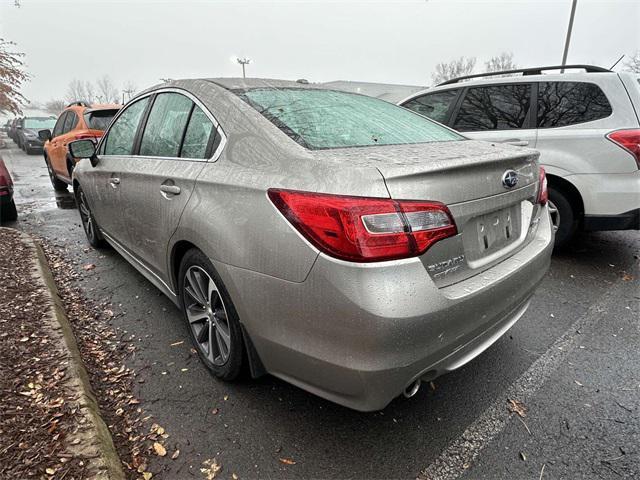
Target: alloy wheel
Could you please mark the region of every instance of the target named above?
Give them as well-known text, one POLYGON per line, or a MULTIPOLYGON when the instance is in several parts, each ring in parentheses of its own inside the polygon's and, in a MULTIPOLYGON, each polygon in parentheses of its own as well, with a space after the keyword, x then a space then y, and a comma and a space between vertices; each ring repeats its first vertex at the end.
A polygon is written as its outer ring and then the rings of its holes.
POLYGON ((84 229, 87 236, 90 240, 94 240, 95 231, 95 227, 91 213, 86 201, 85 195, 82 189, 79 193, 79 203, 78 207, 84 229))
POLYGON ((558 209, 554 203, 550 201, 548 201, 548 206, 554 232, 557 232, 560 224, 560 213, 558 209))
POLYGON ((226 307, 217 286, 209 274, 201 267, 193 264, 186 272, 183 283, 185 312, 198 347, 203 355, 212 363, 219 366, 227 363, 231 350, 231 332, 226 307))

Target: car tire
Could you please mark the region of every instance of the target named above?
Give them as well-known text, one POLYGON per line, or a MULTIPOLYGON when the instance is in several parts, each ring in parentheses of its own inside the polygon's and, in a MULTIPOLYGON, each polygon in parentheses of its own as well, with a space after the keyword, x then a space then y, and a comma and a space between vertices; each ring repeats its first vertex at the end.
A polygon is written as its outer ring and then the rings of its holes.
POLYGON ((192 249, 185 254, 181 262, 178 276, 180 304, 194 346, 201 360, 214 376, 225 381, 233 381, 239 376, 242 370, 244 358, 244 344, 239 319, 230 297, 221 279, 210 261, 200 250, 192 249), (213 335, 215 342, 209 342, 213 335))
POLYGON ((14 221, 17 220, 17 211, 15 203, 13 199, 9 203, 5 204, 0 207, 0 224, 10 221, 14 221))
POLYGON ((555 230, 555 247, 560 249, 565 247, 570 243, 578 228, 579 219, 570 200, 564 192, 553 187, 549 187, 549 208, 553 226, 555 230))
POLYGON ((68 185, 64 182, 57 178, 53 169, 49 161, 48 157, 45 157, 45 161, 50 179, 50 180, 55 191, 63 192, 68 190, 68 185))
POLYGON ((98 225, 92 213, 82 189, 78 184, 74 190, 75 196, 83 228, 88 241, 91 246, 95 248, 103 248, 108 245, 102 236, 98 225))

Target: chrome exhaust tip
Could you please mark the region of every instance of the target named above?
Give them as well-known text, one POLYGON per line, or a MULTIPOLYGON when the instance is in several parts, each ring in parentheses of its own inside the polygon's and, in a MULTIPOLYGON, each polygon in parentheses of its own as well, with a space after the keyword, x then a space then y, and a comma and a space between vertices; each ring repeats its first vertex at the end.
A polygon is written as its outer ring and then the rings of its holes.
POLYGON ((414 381, 414 382, 407 386, 403 392, 404 397, 406 398, 410 398, 414 396, 418 391, 421 385, 421 381, 422 380, 418 379, 414 381))

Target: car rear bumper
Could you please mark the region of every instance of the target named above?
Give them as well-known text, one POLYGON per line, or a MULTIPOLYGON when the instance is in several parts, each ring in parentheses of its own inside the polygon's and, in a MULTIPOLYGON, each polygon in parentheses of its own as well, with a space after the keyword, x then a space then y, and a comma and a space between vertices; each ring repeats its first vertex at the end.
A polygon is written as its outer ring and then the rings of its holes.
POLYGON ((563 177, 572 183, 579 191, 583 201, 585 217, 612 217, 625 215, 629 212, 640 208, 640 170, 628 173, 614 174, 577 174, 563 177))
POLYGON ((226 284, 243 323, 266 370, 272 374, 329 400, 357 410, 371 411, 383 408, 418 378, 430 379, 459 367, 489 347, 522 316, 535 289, 548 270, 553 241, 548 212, 545 208, 536 233, 531 242, 511 257, 476 276, 443 288, 436 287, 419 258, 373 264, 357 264, 340 261, 320 255, 306 280, 300 283, 289 282, 222 264, 214 263, 226 284))
POLYGON ((640 230, 640 208, 617 215, 585 215, 584 220, 584 229, 588 231, 623 230, 630 230, 628 229, 640 230))

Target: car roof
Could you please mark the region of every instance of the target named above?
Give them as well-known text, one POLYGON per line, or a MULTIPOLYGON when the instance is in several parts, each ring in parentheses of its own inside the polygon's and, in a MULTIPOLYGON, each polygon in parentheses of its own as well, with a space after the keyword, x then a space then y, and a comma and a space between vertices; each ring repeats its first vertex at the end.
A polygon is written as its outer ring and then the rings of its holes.
POLYGON ((397 103, 402 104, 416 97, 429 92, 457 89, 473 86, 498 84, 513 83, 524 83, 545 81, 566 82, 571 81, 578 82, 590 82, 597 83, 598 79, 609 79, 613 77, 617 77, 619 73, 611 71, 612 72, 575 72, 546 74, 526 75, 516 75, 488 77, 466 80, 462 80, 458 82, 438 85, 415 93, 397 103))
POLYGON ((320 85, 307 82, 276 79, 258 78, 232 78, 222 77, 220 78, 210 78, 202 79, 216 84, 228 90, 239 90, 259 88, 276 88, 326 89, 320 85))

